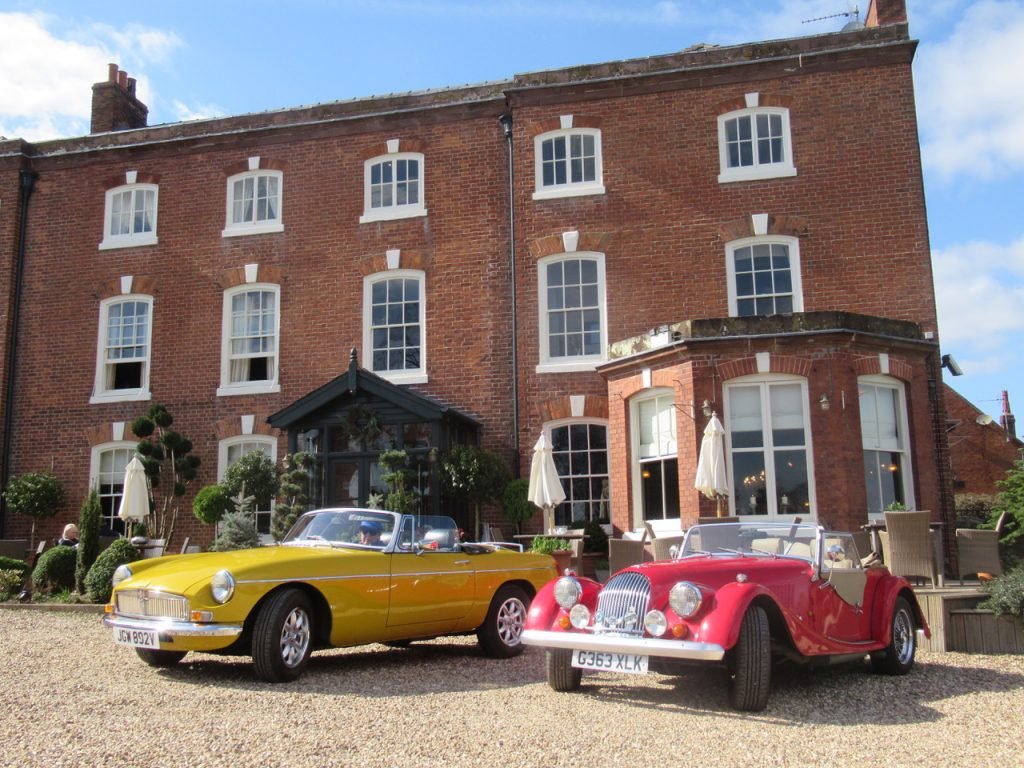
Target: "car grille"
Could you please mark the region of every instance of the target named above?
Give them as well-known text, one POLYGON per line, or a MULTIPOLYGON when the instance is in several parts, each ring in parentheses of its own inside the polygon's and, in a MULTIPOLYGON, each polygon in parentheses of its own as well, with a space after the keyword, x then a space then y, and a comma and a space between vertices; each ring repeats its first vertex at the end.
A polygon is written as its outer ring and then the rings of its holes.
POLYGON ((141 589, 139 590, 124 590, 116 593, 117 613, 122 616, 140 618, 163 618, 175 620, 187 620, 190 614, 189 603, 185 597, 151 590, 141 589))
POLYGON ((599 596, 593 627, 594 632, 606 634, 610 633, 632 635, 643 634, 643 618, 646 612, 650 594, 650 582, 646 576, 631 571, 614 575, 607 583, 599 596))

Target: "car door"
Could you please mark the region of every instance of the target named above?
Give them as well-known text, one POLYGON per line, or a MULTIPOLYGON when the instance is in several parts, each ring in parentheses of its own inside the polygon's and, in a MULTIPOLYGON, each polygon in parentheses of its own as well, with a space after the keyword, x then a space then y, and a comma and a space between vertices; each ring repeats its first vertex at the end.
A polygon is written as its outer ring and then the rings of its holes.
POLYGON ((822 555, 819 567, 820 578, 812 590, 816 628, 827 637, 843 642, 862 642, 870 639, 870 616, 865 607, 867 576, 859 560, 854 558, 857 550, 852 545, 852 537, 847 541, 848 534, 837 534, 827 533, 824 538, 822 555))
POLYGON ((473 604, 475 585, 473 562, 469 555, 449 547, 434 549, 421 547, 414 537, 410 519, 406 517, 406 523, 399 535, 399 540, 391 559, 390 597, 387 623, 389 627, 419 625, 432 626, 440 631, 446 626, 453 626, 468 613, 473 604))

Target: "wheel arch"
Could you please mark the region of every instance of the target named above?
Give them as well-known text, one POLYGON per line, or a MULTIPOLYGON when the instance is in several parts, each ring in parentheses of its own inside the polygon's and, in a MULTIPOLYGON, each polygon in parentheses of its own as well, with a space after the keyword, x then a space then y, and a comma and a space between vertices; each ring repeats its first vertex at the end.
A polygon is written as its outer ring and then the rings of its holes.
POLYGON ((313 614, 313 625, 314 629, 313 646, 319 648, 329 646, 331 633, 332 617, 328 602, 322 593, 310 584, 303 582, 286 582, 276 586, 263 595, 248 614, 244 623, 244 635, 251 638, 256 618, 272 596, 288 589, 296 589, 302 592, 309 598, 313 614))

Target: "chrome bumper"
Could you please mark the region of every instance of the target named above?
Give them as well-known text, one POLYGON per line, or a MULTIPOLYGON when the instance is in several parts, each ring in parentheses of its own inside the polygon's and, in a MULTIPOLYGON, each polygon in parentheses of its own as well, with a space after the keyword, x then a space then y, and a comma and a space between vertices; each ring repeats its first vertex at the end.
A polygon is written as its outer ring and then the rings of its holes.
POLYGON ((522 643, 526 645, 561 649, 597 651, 705 661, 718 661, 724 657, 725 650, 721 645, 683 641, 638 637, 597 635, 588 633, 527 630, 522 633, 522 643))
POLYGON ((102 620, 105 625, 111 628, 134 629, 155 631, 161 636, 166 636, 170 638, 193 637, 223 637, 236 638, 241 635, 244 627, 236 625, 214 624, 204 624, 189 622, 175 621, 167 619, 135 619, 112 615, 105 615, 102 620))

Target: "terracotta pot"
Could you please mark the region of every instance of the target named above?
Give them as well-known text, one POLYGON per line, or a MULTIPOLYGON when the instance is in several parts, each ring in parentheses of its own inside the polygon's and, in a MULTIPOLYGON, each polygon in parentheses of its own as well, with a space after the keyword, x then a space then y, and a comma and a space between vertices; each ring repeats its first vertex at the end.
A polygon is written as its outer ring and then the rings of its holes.
POLYGON ((555 560, 558 575, 561 576, 566 569, 570 567, 572 552, 569 550, 557 550, 551 553, 551 557, 555 560))

